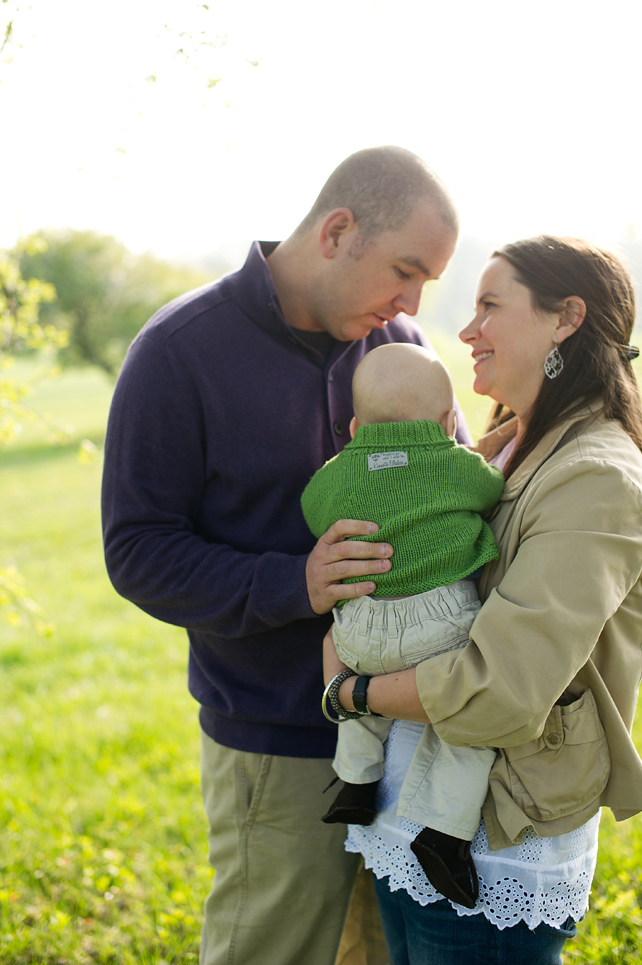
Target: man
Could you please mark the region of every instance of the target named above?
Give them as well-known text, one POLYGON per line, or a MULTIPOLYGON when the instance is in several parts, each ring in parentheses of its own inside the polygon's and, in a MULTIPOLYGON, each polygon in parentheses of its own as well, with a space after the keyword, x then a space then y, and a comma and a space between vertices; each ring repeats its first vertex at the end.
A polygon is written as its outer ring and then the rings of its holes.
POLYGON ((187 628, 190 640, 189 686, 201 706, 204 803, 210 825, 210 859, 217 873, 206 906, 201 948, 202 965, 333 965, 357 868, 357 856, 343 852, 344 828, 321 824, 337 732, 321 715, 321 641, 331 622, 330 609, 340 599, 372 592, 374 583, 341 584, 346 575, 376 575, 390 568, 391 546, 345 539, 377 531, 369 521, 336 523, 316 544, 303 520, 299 498, 311 475, 349 441, 352 372, 366 351, 392 340, 425 344, 421 331, 398 313, 417 314, 423 283, 440 275, 454 251, 459 226, 453 203, 441 182, 415 155, 396 147, 361 150, 334 171, 305 220, 284 243, 255 243, 242 270, 172 302, 150 320, 132 344, 115 391, 106 444, 103 507, 107 566, 116 590, 156 618, 187 628))

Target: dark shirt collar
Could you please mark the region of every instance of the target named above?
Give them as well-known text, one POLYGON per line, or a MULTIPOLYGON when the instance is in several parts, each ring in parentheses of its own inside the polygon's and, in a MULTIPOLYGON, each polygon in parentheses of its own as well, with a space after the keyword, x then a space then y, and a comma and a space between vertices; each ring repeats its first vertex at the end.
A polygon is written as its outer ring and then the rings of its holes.
POLYGON ((330 355, 334 364, 349 349, 353 342, 339 342, 335 341, 328 354, 314 346, 314 339, 308 340, 302 331, 288 325, 285 320, 271 275, 267 259, 278 245, 278 241, 254 241, 242 270, 228 276, 229 283, 234 286, 234 296, 245 314, 259 327, 280 341, 298 345, 317 366, 324 368, 330 355))

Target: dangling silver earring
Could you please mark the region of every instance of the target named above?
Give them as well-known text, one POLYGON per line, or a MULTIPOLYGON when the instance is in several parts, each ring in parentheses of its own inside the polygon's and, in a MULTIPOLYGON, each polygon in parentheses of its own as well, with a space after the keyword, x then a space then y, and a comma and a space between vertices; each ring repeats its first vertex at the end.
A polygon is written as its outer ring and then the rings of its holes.
POLYGON ((544 363, 544 370, 547 377, 552 380, 556 378, 562 372, 564 365, 564 361, 556 343, 553 348, 546 357, 544 363))

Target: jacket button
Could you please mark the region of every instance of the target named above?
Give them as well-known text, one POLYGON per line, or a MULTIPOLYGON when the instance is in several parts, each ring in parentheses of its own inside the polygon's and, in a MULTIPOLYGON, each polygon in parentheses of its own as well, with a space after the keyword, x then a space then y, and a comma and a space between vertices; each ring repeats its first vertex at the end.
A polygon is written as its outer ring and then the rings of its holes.
POLYGON ((341 435, 344 433, 344 424, 340 420, 336 420, 333 425, 334 430, 336 434, 341 435))
POLYGON ((546 742, 547 743, 555 746, 561 743, 562 739, 560 735, 556 733, 553 733, 548 735, 546 742))
POLYGON ((334 377, 333 373, 330 373, 328 376, 328 382, 332 382, 334 381, 334 377))

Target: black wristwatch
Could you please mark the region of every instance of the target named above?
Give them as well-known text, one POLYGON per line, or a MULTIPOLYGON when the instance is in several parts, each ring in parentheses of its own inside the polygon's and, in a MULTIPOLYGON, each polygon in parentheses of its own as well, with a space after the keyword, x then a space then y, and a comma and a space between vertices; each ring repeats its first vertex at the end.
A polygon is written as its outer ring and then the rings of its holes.
POLYGON ((371 711, 367 704, 367 690, 371 677, 363 675, 357 677, 352 693, 352 699, 355 710, 362 716, 368 715, 380 717, 383 716, 371 711))

